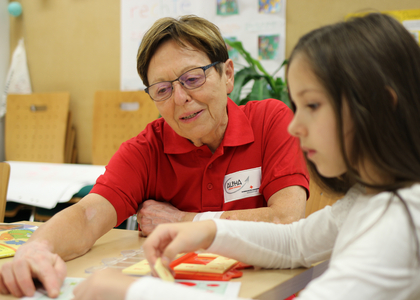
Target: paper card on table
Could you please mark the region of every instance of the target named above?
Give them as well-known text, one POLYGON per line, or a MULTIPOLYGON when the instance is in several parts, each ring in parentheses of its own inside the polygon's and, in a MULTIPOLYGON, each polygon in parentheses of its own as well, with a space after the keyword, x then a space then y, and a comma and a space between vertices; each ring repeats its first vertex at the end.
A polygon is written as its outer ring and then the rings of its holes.
POLYGON ((18 248, 22 245, 30 238, 32 234, 38 227, 33 225, 23 224, 13 223, 15 224, 9 223, 0 223, 0 258, 14 256, 18 248))
MULTIPOLYGON (((133 264, 133 265, 122 270, 123 273, 129 275, 141 276, 148 275, 151 271, 150 267, 147 260, 145 259, 137 263, 133 264)), ((186 254, 184 253, 180 254, 179 254, 174 258, 177 259, 186 254)))
POLYGON ((176 283, 195 288, 203 290, 207 292, 212 293, 223 295, 227 297, 238 297, 240 289, 241 282, 233 282, 217 281, 195 280, 176 280, 176 283))
MULTIPOLYGON (((86 278, 77 278, 67 277, 64 281, 62 286, 60 290, 60 294, 59 295, 55 300, 71 300, 74 298, 73 291, 74 289, 77 285, 78 284, 86 278)), ((37 289, 33 297, 25 297, 19 299, 23 300, 43 300, 52 299, 47 296, 47 292, 43 289, 37 289)))
POLYGON ((160 278, 165 281, 174 282, 174 278, 167 268, 163 266, 160 256, 156 261, 154 267, 154 268, 160 278))
POLYGON ((135 264, 122 270, 122 273, 130 275, 140 275, 140 276, 149 274, 151 271, 148 261, 145 259, 135 264))

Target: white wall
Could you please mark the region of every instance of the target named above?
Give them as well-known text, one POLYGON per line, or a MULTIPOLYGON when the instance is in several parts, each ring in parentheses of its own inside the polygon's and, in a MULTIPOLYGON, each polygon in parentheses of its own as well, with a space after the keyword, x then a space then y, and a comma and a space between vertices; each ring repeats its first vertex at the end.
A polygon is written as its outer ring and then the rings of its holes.
MULTIPOLYGON (((10 46, 10 39, 9 20, 9 16, 7 8, 9 1, 7 0, 0 0, 0 95, 3 95, 4 90, 5 86, 6 77, 9 66, 10 46)), ((4 118, 0 118, 0 161, 4 161, 4 118)))

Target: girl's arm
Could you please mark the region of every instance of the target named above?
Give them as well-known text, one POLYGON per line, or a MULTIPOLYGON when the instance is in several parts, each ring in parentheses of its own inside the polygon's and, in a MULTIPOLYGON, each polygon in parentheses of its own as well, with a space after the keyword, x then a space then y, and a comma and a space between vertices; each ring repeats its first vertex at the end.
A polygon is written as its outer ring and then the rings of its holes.
POLYGON ((332 206, 328 206, 323 209, 312 214, 307 218, 287 225, 258 222, 252 222, 215 220, 217 227, 217 234, 211 246, 207 251, 230 257, 252 265, 268 268, 295 268, 301 266, 309 267, 314 263, 330 258, 331 253, 338 233, 360 191, 359 186, 351 189, 343 199, 339 200, 332 206))

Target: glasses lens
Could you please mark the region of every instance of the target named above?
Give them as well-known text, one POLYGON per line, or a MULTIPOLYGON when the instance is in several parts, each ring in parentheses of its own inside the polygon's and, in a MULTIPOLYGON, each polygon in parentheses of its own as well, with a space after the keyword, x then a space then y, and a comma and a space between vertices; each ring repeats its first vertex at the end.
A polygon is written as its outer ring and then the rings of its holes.
POLYGON ((179 79, 179 81, 183 84, 185 88, 190 89, 198 88, 199 87, 205 83, 206 79, 204 71, 200 68, 198 68, 189 71, 183 74, 179 79))
POLYGON ((172 92, 172 87, 171 82, 159 82, 149 87, 149 93, 153 100, 158 101, 163 100, 166 98, 170 97, 170 96, 172 92))

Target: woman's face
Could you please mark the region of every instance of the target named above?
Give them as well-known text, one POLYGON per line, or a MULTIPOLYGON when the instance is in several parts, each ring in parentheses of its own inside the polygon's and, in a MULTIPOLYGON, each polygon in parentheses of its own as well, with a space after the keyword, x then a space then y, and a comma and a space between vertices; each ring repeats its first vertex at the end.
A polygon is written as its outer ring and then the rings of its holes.
MULTIPOLYGON (((227 126, 228 119, 226 107, 227 103, 227 94, 231 92, 233 88, 234 78, 233 61, 229 59, 225 63, 221 63, 223 70, 221 77, 214 66, 206 70, 206 82, 201 86, 192 90, 185 89, 179 81, 174 81, 172 95, 166 100, 155 103, 161 115, 177 134, 190 140, 197 146, 205 144, 214 152, 220 144, 227 126)), ((201 67, 211 64, 210 60, 206 54, 191 47, 182 48, 174 40, 168 40, 161 45, 151 59, 147 73, 150 85, 164 81, 171 81, 177 78, 184 73, 194 68, 201 67)))
MULTIPOLYGON (((319 173, 325 177, 336 177, 345 173, 347 169, 340 148, 335 113, 331 103, 330 96, 315 75, 305 57, 301 54, 297 54, 290 64, 287 78, 291 96, 296 107, 296 111, 293 119, 288 128, 289 132, 300 139, 302 149, 306 154, 308 159, 314 163, 319 173)), ((345 147, 348 148, 351 129, 351 123, 347 105, 343 102, 343 129, 345 140, 345 147)))

